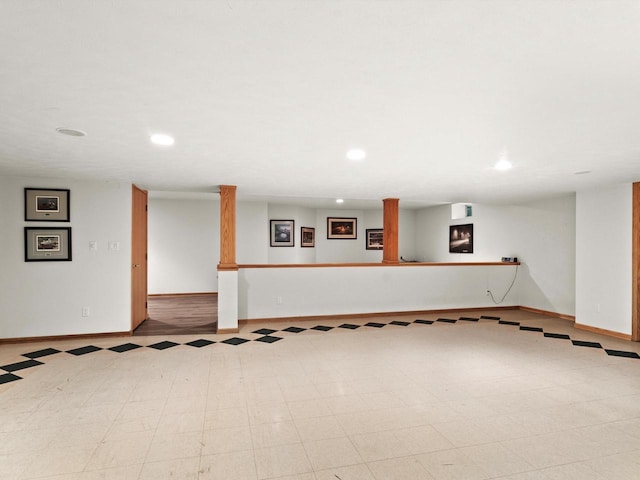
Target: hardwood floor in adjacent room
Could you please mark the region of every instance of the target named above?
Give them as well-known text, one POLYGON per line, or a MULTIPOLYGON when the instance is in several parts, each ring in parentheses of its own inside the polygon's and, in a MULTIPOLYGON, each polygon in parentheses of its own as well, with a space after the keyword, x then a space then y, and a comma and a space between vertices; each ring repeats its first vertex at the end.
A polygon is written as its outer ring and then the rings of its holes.
POLYGON ((134 331, 133 336, 164 335, 210 334, 216 332, 218 299, 216 294, 195 294, 191 295, 174 295, 148 296, 148 309, 149 317, 134 331))

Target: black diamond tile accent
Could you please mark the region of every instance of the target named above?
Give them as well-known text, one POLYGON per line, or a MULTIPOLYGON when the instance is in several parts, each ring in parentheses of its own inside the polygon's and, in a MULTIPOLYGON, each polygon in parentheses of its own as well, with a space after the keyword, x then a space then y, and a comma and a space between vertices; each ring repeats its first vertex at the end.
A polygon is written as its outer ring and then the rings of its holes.
POLYGON ((361 325, 347 324, 343 324, 338 327, 339 328, 350 329, 354 330, 361 327, 359 326, 361 325))
POLYGON ((551 333, 545 332, 544 335, 544 337, 550 338, 563 339, 569 340, 570 339, 569 335, 563 334, 551 333))
POLYGON ((147 347, 152 348, 158 350, 163 350, 177 346, 179 344, 174 342, 168 341, 163 341, 155 344, 149 345, 147 347))
POLYGON ((480 318, 483 319, 496 320, 500 320, 500 317, 493 316, 489 316, 481 315, 480 318))
POLYGON ((224 343, 230 345, 240 345, 244 343, 249 342, 249 340, 237 337, 232 337, 234 338, 227 339, 222 341, 221 343, 224 343))
POLYGON ((30 360, 24 361, 4 366, 0 366, 0 369, 4 370, 8 372, 12 372, 25 369, 34 367, 43 364, 43 363, 32 359, 30 360))
POLYGON ((311 329, 321 331, 328 331, 334 328, 332 327, 327 326, 319 325, 311 328, 311 329))
POLYGON ((73 349, 66 352, 69 353, 73 355, 79 356, 91 353, 102 350, 102 348, 91 345, 89 346, 73 349))
POLYGON ((278 330, 275 330, 263 328, 252 332, 253 333, 264 335, 271 335, 269 334, 274 333, 278 330))
POLYGON ((417 319, 412 323, 422 324, 429 325, 430 325, 434 323, 435 322, 431 320, 417 319))
POLYGON ((478 321, 479 319, 475 317, 469 317, 463 316, 458 318, 460 319, 458 320, 474 321, 478 321))
POLYGON ((33 359, 51 355, 58 353, 61 351, 53 348, 48 348, 41 350, 24 354, 22 356, 33 359))
POLYGON ((602 348, 601 344, 596 342, 582 341, 576 340, 572 340, 573 345, 578 346, 596 348, 602 348))
POLYGON ((617 350, 613 350, 605 349, 605 350, 608 355, 615 356, 630 358, 640 359, 640 355, 634 352, 621 351, 617 350))
POLYGON ((437 320, 438 322, 451 323, 455 323, 458 321, 454 319, 440 318, 438 318, 437 320))
POLYGON ((187 345, 199 348, 210 345, 215 343, 214 341, 203 339, 200 339, 185 343, 187 345))
POLYGON ((267 336, 260 337, 254 340, 257 341, 267 343, 273 343, 283 339, 280 337, 278 337, 266 335, 267 336))
POLYGON ((305 328, 295 327, 292 326, 282 330, 283 331, 293 333, 299 333, 306 330, 305 328))
POLYGON ((121 353, 139 348, 141 348, 141 346, 136 344, 128 343, 117 346, 111 347, 107 350, 113 351, 119 353, 121 353))
POLYGON ((411 324, 409 322, 399 321, 391 321, 390 324, 394 325, 403 326, 407 326, 411 324))
POLYGON ((374 322, 369 322, 364 325, 367 326, 377 328, 381 328, 385 326, 385 324, 374 322))
POLYGON ((543 332, 543 329, 539 327, 521 326, 520 325, 520 330, 526 331, 539 332, 543 332))
POLYGON ((22 377, 20 377, 11 373, 7 373, 7 374, 0 375, 0 384, 3 384, 22 379, 22 377))
POLYGON ((509 321, 499 320, 498 322, 499 324, 515 326, 520 326, 520 324, 519 322, 509 321))

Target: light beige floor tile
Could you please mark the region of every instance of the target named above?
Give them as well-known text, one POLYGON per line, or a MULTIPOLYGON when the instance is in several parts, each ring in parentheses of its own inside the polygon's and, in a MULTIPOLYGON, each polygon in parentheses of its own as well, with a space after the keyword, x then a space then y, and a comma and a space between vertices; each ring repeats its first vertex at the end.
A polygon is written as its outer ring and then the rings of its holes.
POLYGON ((119 467, 138 464, 142 464, 151 445, 154 435, 154 431, 145 431, 119 435, 115 438, 103 442, 98 445, 86 466, 88 471, 109 469, 119 467))
POLYGON ((207 411, 205 415, 205 430, 217 428, 229 428, 241 426, 249 426, 249 418, 246 407, 235 407, 237 408, 232 408, 207 411))
MULTIPOLYGON (((337 467, 325 470, 315 472, 316 478, 318 480, 335 480, 338 478, 342 480, 375 480, 375 478, 366 464, 360 464, 356 465, 352 465, 343 467, 337 467)), ((393 478, 392 476, 387 478, 393 478)))
POLYGON ((393 431, 385 431, 383 432, 374 432, 349 436, 351 440, 364 462, 370 462, 398 457, 407 456, 408 454, 398 440, 393 431))
POLYGON ((433 427, 429 425, 400 429, 392 431, 401 447, 404 451, 406 455, 413 455, 452 448, 453 444, 433 427))
POLYGON ((633 480, 637 479, 640 468, 640 451, 636 451, 615 455, 590 459, 581 463, 583 463, 609 480, 633 480))
POLYGON ((364 462, 350 440, 346 437, 328 439, 305 442, 304 446, 314 471, 325 470, 331 468, 357 464, 364 462))
POLYGON ((441 480, 456 480, 460 479, 471 480, 483 480, 488 478, 487 474, 479 468, 477 464, 468 456, 458 449, 451 449, 422 454, 415 457, 420 464, 436 479, 441 480))
POLYGON ((332 416, 309 418, 295 420, 295 424, 297 428, 300 437, 303 442, 310 441, 342 437, 346 435, 336 418, 332 416))
POLYGON ((413 456, 404 457, 368 463, 367 465, 373 474, 376 480, 384 480, 391 479, 398 480, 432 480, 433 478, 423 466, 413 456))
POLYGON ((301 440, 295 425, 291 420, 286 422, 270 423, 264 423, 251 426, 251 432, 254 448, 263 448, 296 443, 300 443, 301 440))
POLYGON ((252 452, 248 451, 236 452, 224 453, 202 457, 200 462, 199 475, 199 480, 217 480, 221 479, 256 480, 257 476, 256 471, 256 465, 252 452))
POLYGON ((94 451, 96 445, 84 445, 86 446, 64 447, 56 447, 47 449, 38 453, 32 460, 28 467, 22 474, 22 478, 26 479, 71 473, 77 473, 83 471, 94 451))
POLYGON ((189 432, 187 433, 163 433, 156 433, 145 459, 145 462, 154 462, 184 458, 199 457, 201 453, 202 445, 202 432, 189 432))
POLYGON ((43 477, 45 480, 138 480, 142 466, 143 465, 131 465, 133 466, 122 467, 111 469, 67 474, 43 477))
POLYGON ((198 480, 200 464, 200 457, 177 459, 155 462, 146 462, 143 466, 139 476, 138 480, 198 480))
POLYGON ((281 446, 259 449, 255 449, 255 462, 259 479, 264 479, 306 473, 313 471, 305 450, 302 444, 294 444, 292 445, 281 446))
POLYGON ((469 457, 488 478, 497 477, 533 470, 534 466, 526 460, 528 460, 526 455, 520 456, 521 452, 517 450, 517 454, 513 449, 509 450, 499 443, 489 444, 469 447, 465 447, 460 449, 462 453, 469 457))
POLYGON ((292 420, 319 417, 325 417, 333 414, 325 399, 315 399, 311 400, 307 400, 288 402, 287 403, 292 420))
POLYGON ((163 434, 174 433, 202 432, 204 428, 204 423, 205 416, 204 411, 200 411, 197 409, 192 413, 185 412, 183 413, 169 414, 165 413, 160 417, 157 428, 157 433, 163 434))
POLYGON ((250 425, 257 425, 267 423, 273 423, 291 421, 292 418, 287 405, 285 402, 279 402, 275 403, 271 403, 255 405, 248 405, 248 417, 250 425))
POLYGON ((208 430, 204 431, 202 441, 202 455, 210 455, 240 451, 253 450, 253 445, 250 427, 245 426, 243 427, 236 427, 208 430))

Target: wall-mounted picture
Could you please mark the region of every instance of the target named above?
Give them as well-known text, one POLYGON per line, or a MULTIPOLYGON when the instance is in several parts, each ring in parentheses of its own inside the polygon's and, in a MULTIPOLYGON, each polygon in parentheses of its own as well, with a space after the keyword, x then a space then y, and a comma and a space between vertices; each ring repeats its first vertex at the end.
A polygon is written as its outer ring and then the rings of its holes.
POLYGON ((70 222, 70 190, 66 189, 49 189, 25 188, 25 221, 70 222))
POLYGON ((270 220, 270 247, 294 247, 294 220, 270 220))
POLYGON ((327 219, 327 239, 357 239, 357 218, 329 217, 327 219))
POLYGON ((25 227, 25 262, 36 261, 72 261, 71 235, 71 227, 25 227))
POLYGON ((366 250, 383 250, 383 229, 379 229, 366 229, 366 250))
POLYGON ((309 227, 301 227, 301 247, 315 247, 315 228, 309 227))
POLYGON ((473 224, 466 224, 464 225, 451 225, 449 229, 449 253, 473 253, 473 224))

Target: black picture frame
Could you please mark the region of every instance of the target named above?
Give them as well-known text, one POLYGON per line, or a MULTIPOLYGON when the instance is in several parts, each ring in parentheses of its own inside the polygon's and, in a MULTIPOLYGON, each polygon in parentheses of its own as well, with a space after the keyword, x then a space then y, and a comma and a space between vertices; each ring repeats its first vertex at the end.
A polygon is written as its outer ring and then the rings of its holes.
POLYGON ((473 224, 466 224, 462 225, 450 225, 449 230, 449 253, 473 253, 474 249, 473 224))
POLYGON ((351 217, 327 217, 327 239, 357 239, 357 218, 351 217))
POLYGON ((306 247, 313 248, 315 245, 315 228, 309 227, 301 227, 301 244, 300 242, 301 247, 306 247))
POLYGON ((25 221, 64 222, 70 222, 70 189, 40 188, 24 188, 24 205, 25 221))
POLYGON ((383 228, 378 228, 376 229, 366 229, 366 246, 365 244, 367 250, 383 250, 383 228))
POLYGON ((295 245, 294 236, 295 238, 294 220, 270 220, 270 247, 292 247, 295 245))
POLYGON ((72 261, 72 236, 71 227, 24 227, 25 253, 25 262, 50 261, 72 261))

